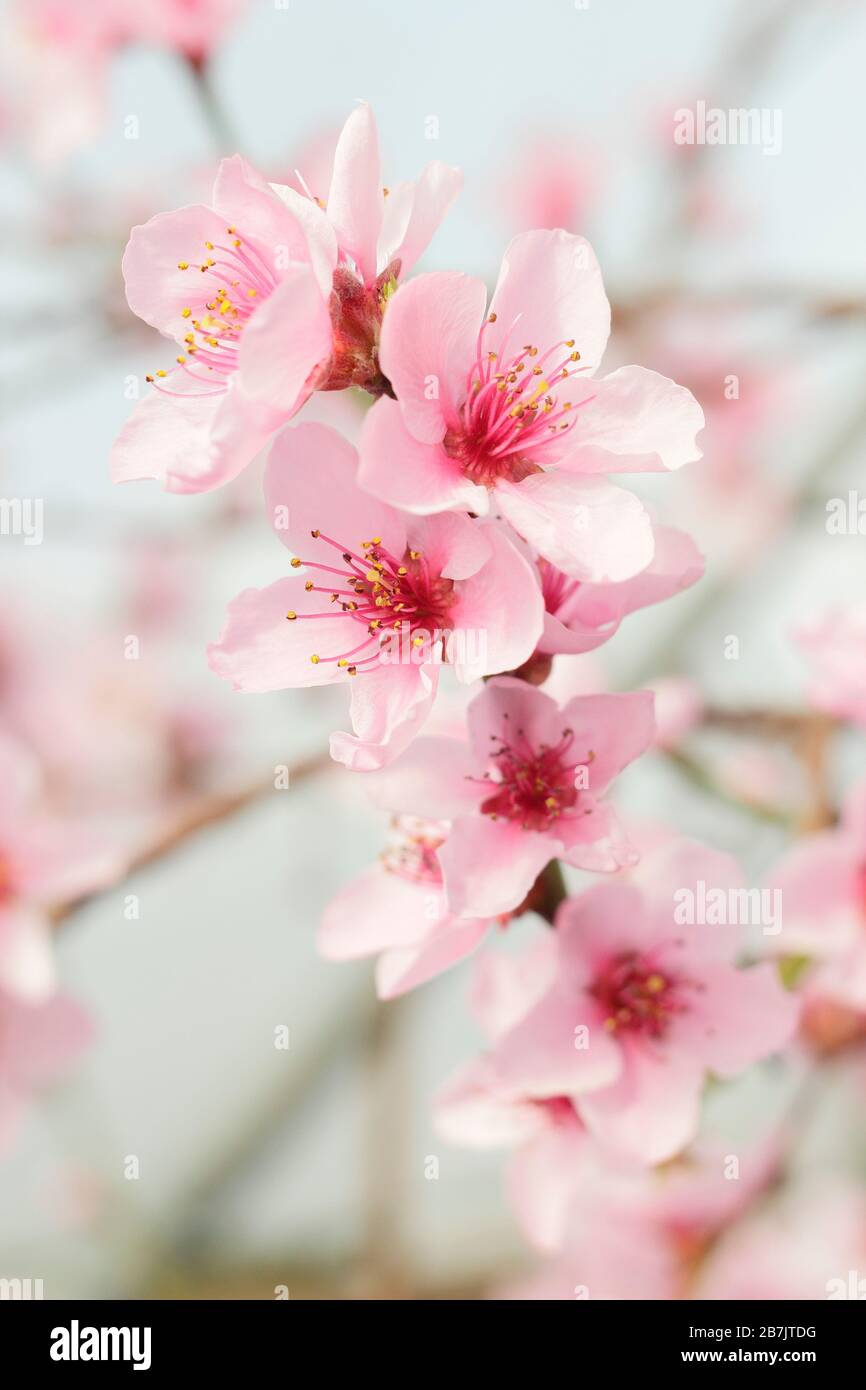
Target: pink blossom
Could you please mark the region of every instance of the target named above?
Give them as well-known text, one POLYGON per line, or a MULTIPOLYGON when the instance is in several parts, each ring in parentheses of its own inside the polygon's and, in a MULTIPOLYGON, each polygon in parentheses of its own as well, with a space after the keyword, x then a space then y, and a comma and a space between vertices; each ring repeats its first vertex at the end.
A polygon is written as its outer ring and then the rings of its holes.
POLYGON ((373 779, 373 796, 388 809, 452 820, 451 834, 438 852, 449 908, 460 917, 489 917, 512 911, 525 899, 540 872, 555 857, 577 867, 609 872, 634 859, 610 804, 600 799, 616 775, 650 744, 653 732, 652 696, 646 692, 576 697, 561 708, 538 688, 504 676, 490 682, 468 707, 469 744, 455 739, 421 739, 386 772, 373 779))
POLYGON ((686 1147, 697 1131, 701 1094, 708 1073, 730 1078, 785 1044, 794 1032, 797 1002, 782 989, 771 964, 740 970, 733 965, 738 943, 729 928, 679 922, 676 894, 683 889, 696 893, 698 881, 723 889, 740 886, 740 872, 731 858, 688 841, 677 841, 647 856, 630 880, 600 884, 561 905, 556 921, 556 975, 549 987, 496 1042, 489 1057, 500 1082, 509 1089, 539 1100, 569 1097, 585 1127, 605 1145, 627 1157, 650 1163, 662 1162, 686 1147))
POLYGON ((90 1031, 86 1016, 74 1002, 57 995, 47 910, 51 903, 74 896, 109 880, 116 866, 81 830, 45 817, 35 804, 36 780, 34 765, 18 745, 4 737, 0 742, 0 1152, 10 1143, 30 1091, 59 1074, 87 1040, 90 1031))
POLYGON ((283 431, 272 445, 267 459, 265 488, 268 511, 278 536, 292 553, 294 574, 262 590, 246 590, 232 602, 221 638, 208 649, 211 667, 241 691, 263 691, 349 681, 353 732, 333 735, 332 756, 357 770, 372 770, 402 751, 429 714, 443 660, 449 661, 462 682, 518 666, 530 655, 542 631, 542 598, 534 572, 498 524, 474 521, 465 516, 407 517, 357 488, 357 455, 350 445, 326 426, 310 424, 283 431))
POLYGON ((110 882, 119 868, 115 854, 86 829, 46 814, 38 804, 38 773, 33 761, 20 745, 5 736, 0 737, 0 988, 29 1000, 43 1000, 54 988, 54 970, 47 910, 55 904, 110 882))
POLYGON ((345 960, 379 954, 376 970, 377 992, 381 998, 393 998, 440 974, 473 952, 491 926, 490 920, 460 920, 448 911, 436 852, 448 837, 447 823, 429 822, 411 817, 395 818, 389 843, 377 862, 346 886, 331 900, 324 914, 318 937, 319 951, 328 959, 345 960))
POLYGON ((8 33, 3 34, 7 49, 7 83, 13 88, 12 113, 21 135, 38 160, 53 162, 62 158, 96 137, 107 116, 109 65, 116 52, 133 43, 153 44, 178 51, 194 64, 202 64, 222 39, 250 0, 151 0, 145 5, 122 4, 112 0, 16 0, 8 33))
POLYGON ((836 717, 853 721, 866 728, 866 602, 860 601, 836 606, 800 628, 796 637, 810 664, 809 698, 816 707, 836 717))
POLYGON ((699 688, 696 683, 685 677, 671 676, 653 680, 649 686, 654 691, 657 730, 656 735, 656 745, 666 749, 675 747, 700 723, 703 713, 703 699, 699 688))
POLYGON ((597 198, 601 172, 598 160, 590 148, 580 148, 572 141, 564 142, 560 131, 533 134, 519 149, 510 151, 507 173, 502 181, 502 200, 514 229, 520 231, 531 228, 575 230, 584 226, 590 206, 597 198))
POLYGON ((34 1091, 63 1074, 90 1040, 91 1028, 87 1014, 74 1001, 58 994, 38 999, 23 998, 0 985, 0 1153, 7 1149, 14 1138, 24 1110, 34 1091))
POLYGON ((595 649, 615 635, 624 617, 641 608, 663 601, 695 583, 703 575, 703 559, 691 537, 670 528, 658 527, 654 529, 654 555, 649 565, 631 578, 615 583, 586 583, 572 578, 547 560, 539 559, 538 564, 545 603, 544 632, 538 650, 546 654, 584 653, 595 649))
POLYGON ((820 1186, 816 1180, 795 1185, 769 1208, 760 1210, 752 1219, 734 1227, 711 1253, 699 1276, 694 1297, 703 1300, 788 1300, 863 1299, 866 1283, 862 1283, 866 1266, 866 1208, 862 1192, 836 1175, 831 1186, 820 1186))
POLYGON ((596 258, 584 239, 561 231, 534 231, 518 236, 509 244, 488 313, 484 282, 455 272, 418 276, 390 305, 382 326, 380 362, 398 400, 380 399, 366 419, 361 442, 361 485, 393 504, 422 515, 460 507, 482 515, 493 505, 540 554, 575 579, 610 582, 629 578, 650 564, 653 552, 652 525, 638 498, 597 476, 607 472, 673 469, 700 456, 694 441, 704 416, 688 391, 641 367, 624 367, 601 379, 594 376, 609 335, 610 311, 596 258))
POLYGON ((526 1236, 541 1249, 559 1253, 545 1267, 509 1291, 509 1297, 524 1299, 677 1299, 689 1293, 694 1267, 718 1235, 731 1226, 772 1183, 778 1172, 778 1136, 772 1134, 736 1147, 739 1166, 735 1181, 729 1171, 731 1141, 701 1141, 681 1158, 659 1170, 637 1172, 616 1166, 596 1150, 594 1170, 570 1157, 565 1147, 533 1155, 529 1144, 519 1156, 525 1166, 510 1170, 511 1197, 526 1236), (558 1190, 567 1194, 548 1229, 538 1223, 546 1211, 556 1211, 553 1198, 558 1190), (527 1211, 536 1224, 526 1225, 527 1211))
POLYGON ((783 926, 778 936, 767 938, 767 949, 788 957, 806 956, 813 964, 803 981, 809 998, 826 999, 866 1014, 866 779, 855 784, 846 797, 838 827, 804 838, 793 845, 778 861, 768 878, 769 886, 780 891, 783 908, 783 926))
POLYGON ((116 482, 157 476, 169 491, 206 492, 234 478, 315 390, 334 390, 357 384, 375 395, 388 388, 378 365, 379 330, 384 310, 398 283, 425 248, 458 191, 460 174, 437 161, 427 166, 417 181, 398 185, 386 200, 382 187, 377 132, 371 109, 363 103, 349 117, 338 140, 327 206, 289 187, 270 184, 238 155, 221 162, 210 203, 161 214, 133 230, 123 263, 128 300, 133 312, 179 344, 176 367, 148 378, 155 389, 139 404, 115 444, 112 466, 116 482))
POLYGON ((576 1242, 581 1197, 589 1193, 593 1207, 602 1203, 651 1225, 654 1242, 664 1237, 673 1250, 687 1253, 735 1216, 774 1176, 780 1151, 778 1134, 770 1133, 738 1150, 737 1182, 728 1181, 724 1162, 731 1143, 706 1137, 664 1170, 664 1182, 655 1174, 650 1182, 643 1162, 600 1143, 581 1120, 579 1099, 564 1094, 540 1097, 520 1080, 516 1085, 497 1063, 496 1045, 557 987, 559 952, 554 933, 536 940, 521 957, 483 951, 473 969, 472 1013, 493 1050, 462 1067, 438 1092, 434 1106, 435 1129, 451 1142, 475 1148, 508 1146, 515 1149, 506 1173, 509 1201, 524 1235, 539 1250, 553 1252, 576 1242))

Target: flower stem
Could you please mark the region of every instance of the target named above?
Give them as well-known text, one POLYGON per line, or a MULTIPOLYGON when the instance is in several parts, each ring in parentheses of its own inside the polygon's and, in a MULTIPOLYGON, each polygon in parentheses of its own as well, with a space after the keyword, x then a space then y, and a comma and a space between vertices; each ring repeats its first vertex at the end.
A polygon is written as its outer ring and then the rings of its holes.
POLYGON ((533 909, 552 926, 559 906, 568 896, 561 865, 558 860, 552 860, 539 875, 530 898, 533 909))

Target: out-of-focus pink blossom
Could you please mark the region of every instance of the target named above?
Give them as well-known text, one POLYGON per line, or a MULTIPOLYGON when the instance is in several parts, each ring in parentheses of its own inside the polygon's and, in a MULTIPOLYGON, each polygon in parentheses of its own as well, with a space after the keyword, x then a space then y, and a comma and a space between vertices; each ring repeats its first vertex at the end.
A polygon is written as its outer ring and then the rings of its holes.
POLYGON ((265 486, 268 513, 280 540, 290 549, 297 574, 262 590, 247 590, 233 601, 220 640, 208 649, 211 668, 241 691, 262 691, 349 681, 352 688, 351 716, 354 734, 334 734, 332 756, 357 770, 374 770, 403 750, 425 720, 435 696, 440 666, 447 659, 462 682, 519 666, 531 654, 542 632, 542 598, 534 571, 499 525, 458 515, 412 518, 382 503, 357 488, 357 456, 352 446, 327 427, 311 424, 284 431, 269 449, 265 486))
POLYGON ((648 684, 655 694, 656 732, 656 745, 662 748, 674 748, 700 723, 703 713, 703 699, 699 688, 695 682, 685 677, 671 676, 657 679, 648 684))
POLYGON ((862 1193, 835 1174, 830 1187, 821 1188, 815 1183, 791 1187, 778 1202, 726 1233, 701 1270, 693 1297, 704 1300, 814 1300, 863 1299, 865 1285, 861 1284, 866 1263, 866 1206, 862 1193))
POLYGON ((44 812, 38 802, 38 769, 30 756, 12 740, 4 736, 0 740, 0 987, 29 1001, 43 1001, 54 988, 53 958, 50 946, 47 910, 53 905, 110 883, 120 868, 118 855, 87 829, 67 819, 59 819, 44 812))
POLYGON ((12 89, 10 111, 13 127, 38 160, 58 161, 97 136, 106 118, 109 63, 118 49, 137 43, 152 44, 179 52, 194 64, 202 64, 248 5, 250 0, 148 0, 147 4, 125 4, 111 0, 16 0, 4 36, 6 51, 5 72, 12 89))
POLYGON ((519 232, 534 228, 567 230, 577 232, 585 229, 587 214, 598 195, 601 173, 597 157, 588 149, 580 147, 560 131, 536 135, 511 153, 507 173, 501 181, 501 195, 506 215, 514 230, 519 232))
POLYGON ((24 998, 0 985, 0 1154, 6 1149, 14 1139, 25 1108, 35 1091, 61 1076, 77 1058, 91 1038, 91 1027, 88 1016, 78 1004, 58 993, 40 999, 24 998))
POLYGON ((525 898, 541 871, 556 857, 578 867, 610 873, 634 858, 613 810, 602 797, 617 774, 649 746, 653 731, 652 696, 647 692, 577 697, 561 708, 537 687, 504 676, 490 681, 468 708, 469 741, 422 738, 387 770, 370 780, 374 796, 387 809, 453 821, 450 836, 438 852, 450 909, 461 917, 489 917, 513 911, 525 898))
POLYGON ((335 960, 355 959, 377 954, 376 983, 380 998, 392 998, 433 978, 473 952, 492 924, 487 920, 472 921, 457 919, 447 908, 436 851, 447 840, 448 824, 422 821, 416 818, 396 817, 389 843, 377 862, 339 892, 325 910, 318 937, 319 950, 327 958, 335 960))
POLYGON ((0 741, 0 1153, 11 1143, 30 1093, 62 1072, 89 1038, 88 1018, 76 1003, 57 994, 47 909, 53 904, 108 883, 119 869, 114 856, 78 826, 43 814, 37 802, 38 773, 31 759, 16 743, 4 736, 0 741))
POLYGON ((134 312, 180 346, 176 367, 150 378, 155 389, 137 408, 115 443, 112 466, 116 482, 155 476, 172 492, 205 492, 234 478, 314 391, 360 386, 376 396, 388 388, 377 362, 382 315, 400 280, 423 252, 460 188, 460 172, 434 161, 415 180, 395 186, 387 200, 382 187, 377 129, 371 109, 364 103, 349 116, 338 141, 327 206, 287 186, 270 184, 238 155, 221 162, 210 203, 161 214, 133 230, 123 263, 129 304, 134 312))
POLYGON ((545 625, 538 651, 548 654, 579 654, 594 650, 616 634, 624 617, 644 607, 663 601, 697 582, 703 574, 703 559, 694 541, 683 533, 665 527, 654 527, 654 558, 646 568, 633 577, 617 583, 595 584, 573 579, 548 561, 540 558, 538 564, 545 604, 545 625))
POLYGON ((850 720, 866 728, 866 602, 854 601, 831 609, 798 630, 797 638, 810 666, 808 691, 810 699, 816 707, 838 718, 850 720))
POLYGON ((769 886, 780 891, 784 920, 780 934, 767 938, 768 950, 789 957, 806 956, 812 964, 803 981, 808 998, 831 1001, 862 1014, 866 1013, 866 781, 860 781, 851 789, 845 801, 838 827, 799 840, 777 861, 768 878, 769 886))
POLYGON ((488 313, 484 282, 458 273, 428 273, 407 284, 389 306, 382 327, 380 362, 398 400, 381 398, 366 417, 361 442, 361 485, 390 503, 422 515, 460 507, 483 515, 494 505, 542 556, 575 579, 609 582, 629 579, 652 561, 653 539, 649 517, 635 496, 601 479, 601 473, 674 469, 700 456, 694 437, 703 425, 703 413, 690 393, 663 376, 631 365, 602 378, 594 376, 609 337, 610 311, 596 257, 586 240, 562 231, 534 231, 516 237, 508 247, 488 313))
POLYGON ((700 883, 725 892, 740 887, 741 873, 732 858, 687 841, 676 841, 647 856, 628 881, 603 883, 562 904, 556 917, 556 972, 552 984, 496 1042, 489 1059, 503 1087, 540 1101, 568 1096, 588 1130, 609 1148, 642 1162, 660 1163, 682 1150, 697 1133, 701 1093, 708 1073, 730 1078, 786 1044, 796 1026, 797 1002, 781 988, 774 969, 769 963, 744 970, 735 968, 740 930, 689 919, 688 896, 697 904, 700 883))

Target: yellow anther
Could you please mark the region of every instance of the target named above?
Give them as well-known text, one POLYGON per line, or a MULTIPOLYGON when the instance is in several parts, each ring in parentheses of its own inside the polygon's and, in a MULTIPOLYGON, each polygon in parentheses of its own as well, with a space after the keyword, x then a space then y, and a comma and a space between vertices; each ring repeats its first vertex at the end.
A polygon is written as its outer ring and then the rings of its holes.
POLYGON ((167 374, 164 370, 159 370, 156 372, 156 376, 161 378, 165 378, 167 374))
POLYGON ((293 557, 291 560, 291 567, 296 568, 300 567, 302 563, 301 559, 297 557, 293 557))
POLYGON ((287 620, 295 620, 297 616, 296 612, 293 610, 291 610, 286 614, 287 620))
POLYGON ((189 267, 189 263, 184 261, 180 261, 182 262, 178 262, 178 270, 185 270, 189 267))
POLYGON ((312 664, 319 664, 320 659, 317 654, 313 654, 310 658, 312 664))
POLYGON ((182 309, 182 317, 187 318, 191 317, 191 310, 188 306, 182 309))

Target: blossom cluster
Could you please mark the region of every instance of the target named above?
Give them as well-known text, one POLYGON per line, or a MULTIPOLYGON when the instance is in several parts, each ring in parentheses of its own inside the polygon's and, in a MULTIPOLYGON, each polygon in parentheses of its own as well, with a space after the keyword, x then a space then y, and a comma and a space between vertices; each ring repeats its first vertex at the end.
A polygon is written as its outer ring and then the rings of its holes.
POLYGON ((576 1208, 593 1224, 586 1191, 609 1191, 626 1241, 651 1222, 640 1181, 651 1168, 678 1158, 696 1141, 707 1079, 734 1077, 786 1046, 797 1028, 798 1003, 772 962, 750 959, 738 924, 683 923, 675 908, 684 893, 742 888, 741 870, 730 856, 672 835, 644 847, 627 830, 608 795, 618 776, 656 742, 653 692, 563 693, 551 676, 554 658, 590 652, 612 638, 629 613, 672 597, 701 579, 703 559, 690 535, 662 523, 612 474, 672 471, 698 459, 703 412, 689 390, 643 365, 600 370, 612 320, 597 258, 585 238, 555 227, 518 234, 506 248, 494 292, 465 272, 412 273, 461 187, 459 171, 434 161, 414 181, 384 187, 374 115, 362 102, 343 126, 327 188, 272 184, 238 155, 221 162, 209 202, 161 214, 133 230, 122 265, 130 308, 174 343, 172 363, 159 368, 116 443, 112 464, 115 480, 158 479, 169 492, 200 493, 226 485, 263 455, 265 514, 283 550, 283 574, 234 598, 208 659, 214 672, 244 693, 338 684, 349 687, 348 727, 331 734, 331 757, 362 777, 375 804, 392 814, 391 836, 378 862, 336 894, 321 923, 320 950, 333 960, 377 955, 377 988, 385 999, 414 988, 478 950, 472 1000, 488 1046, 442 1089, 435 1108, 441 1133, 462 1143, 514 1147, 511 1190, 521 1226, 539 1247, 573 1261, 576 1208), (349 390, 364 394, 367 407, 356 446, 319 418, 293 423, 315 396, 349 390), (538 922, 538 936, 521 956, 487 950, 495 934, 526 914, 538 922), (574 870, 592 878, 580 892, 567 889, 574 870), (457 705, 436 697, 453 678, 457 705))

